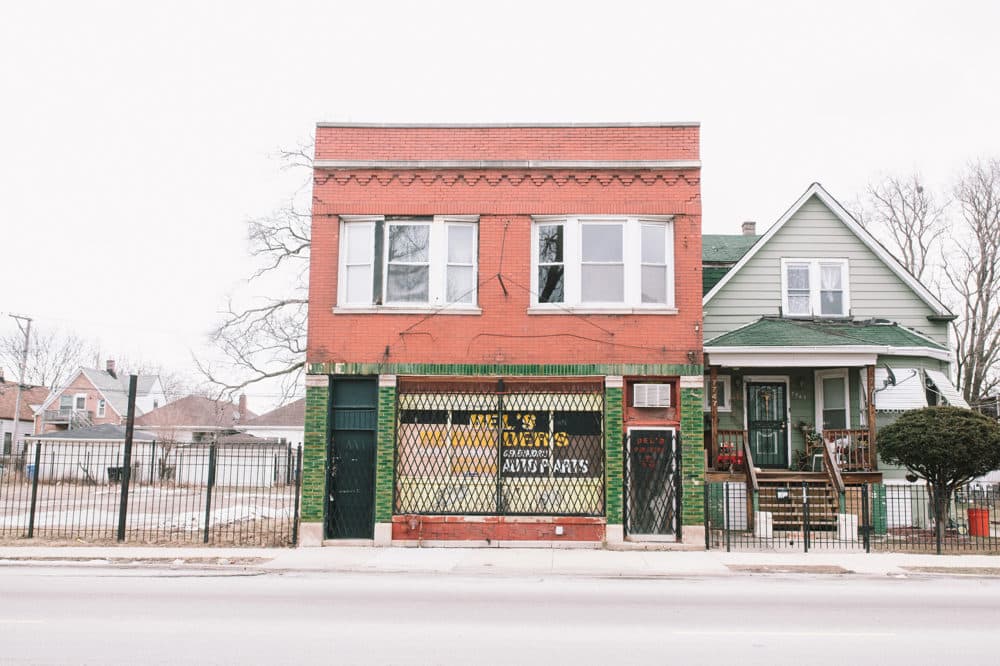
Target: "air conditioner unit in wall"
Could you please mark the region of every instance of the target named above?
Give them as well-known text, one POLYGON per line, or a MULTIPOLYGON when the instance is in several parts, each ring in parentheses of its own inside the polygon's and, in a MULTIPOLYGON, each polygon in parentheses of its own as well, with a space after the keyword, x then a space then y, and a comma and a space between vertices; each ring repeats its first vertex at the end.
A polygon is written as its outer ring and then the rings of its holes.
POLYGON ((637 408, 662 408, 671 407, 672 384, 635 384, 633 387, 633 406, 637 408))

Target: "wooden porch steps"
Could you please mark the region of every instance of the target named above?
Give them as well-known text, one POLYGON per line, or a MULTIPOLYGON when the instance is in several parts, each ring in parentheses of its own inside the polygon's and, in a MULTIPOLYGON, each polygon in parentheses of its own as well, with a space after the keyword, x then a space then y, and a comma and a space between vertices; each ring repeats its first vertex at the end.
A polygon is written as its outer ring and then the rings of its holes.
MULTIPOLYGON (((839 510, 839 499, 836 491, 824 479, 819 481, 823 484, 813 483, 804 487, 801 480, 797 482, 790 479, 779 481, 759 479, 759 511, 772 513, 773 529, 785 531, 805 529, 805 514, 804 497, 808 499, 809 530, 836 530, 839 510)), ((812 478, 803 480, 816 481, 812 478)))

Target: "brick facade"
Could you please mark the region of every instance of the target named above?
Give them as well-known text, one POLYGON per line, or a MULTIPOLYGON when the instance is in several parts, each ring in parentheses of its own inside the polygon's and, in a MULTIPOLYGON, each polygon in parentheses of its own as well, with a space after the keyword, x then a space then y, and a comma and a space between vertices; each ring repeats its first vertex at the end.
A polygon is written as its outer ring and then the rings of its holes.
MULTIPOLYGON (((378 127, 321 125, 317 128, 307 361, 309 375, 593 377, 617 376, 666 378, 680 385, 680 376, 701 377, 701 217, 698 126, 540 127, 378 127), (532 215, 673 215, 674 312, 631 314, 530 313, 532 215), (478 215, 478 311, 458 313, 431 310, 403 313, 373 307, 374 312, 336 312, 341 215, 478 215)), ((376 524, 392 524, 392 538, 407 540, 410 523, 392 515, 396 388, 380 385, 374 511, 376 524)), ((326 448, 326 399, 312 386, 307 394, 303 521, 321 520, 326 448)), ((598 523, 622 524, 622 483, 623 389, 609 386, 604 393, 605 515, 598 523)), ((499 539, 550 538, 551 526, 543 516, 530 520, 449 520, 421 521, 426 539, 471 538, 488 533, 499 539)), ((667 425, 679 426, 684 436, 685 496, 699 498, 703 467, 700 388, 679 390, 680 410, 667 425)), ((596 535, 593 519, 565 522, 563 531, 589 541, 596 535)), ((700 523, 701 507, 684 503, 684 523, 700 523)))

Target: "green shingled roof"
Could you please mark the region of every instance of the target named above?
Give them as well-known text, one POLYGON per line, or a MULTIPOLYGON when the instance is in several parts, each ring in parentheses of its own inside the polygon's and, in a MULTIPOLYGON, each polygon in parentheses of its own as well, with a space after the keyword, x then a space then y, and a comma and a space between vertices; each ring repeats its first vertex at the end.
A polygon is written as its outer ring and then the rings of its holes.
POLYGON ((760 237, 756 235, 717 235, 709 234, 702 237, 702 256, 703 263, 736 263, 760 237))
POLYGON ((709 292, 724 276, 730 269, 730 267, 712 266, 702 266, 703 282, 703 296, 709 292))
POLYGON ((881 345, 897 347, 918 347, 945 350, 943 346, 894 323, 870 320, 859 322, 778 319, 774 318, 762 318, 757 321, 717 337, 706 343, 706 348, 725 347, 759 347, 881 345))
POLYGON ((709 292, 760 237, 755 235, 713 235, 703 235, 702 241, 703 265, 703 295, 709 292))

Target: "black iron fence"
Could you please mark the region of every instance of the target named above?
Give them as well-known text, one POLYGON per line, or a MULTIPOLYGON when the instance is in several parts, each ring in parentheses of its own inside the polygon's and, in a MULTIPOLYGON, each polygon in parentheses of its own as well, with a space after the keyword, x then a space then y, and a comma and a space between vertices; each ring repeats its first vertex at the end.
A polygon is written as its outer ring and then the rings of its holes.
POLYGON ((0 457, 0 537, 97 542, 123 541, 148 544, 171 543, 272 546, 294 545, 297 541, 298 504, 301 469, 301 448, 285 444, 199 444, 168 442, 135 441, 128 457, 122 441, 37 441, 30 441, 26 454, 0 457))
POLYGON ((446 391, 417 386, 400 392, 397 403, 395 512, 402 513, 477 515, 539 515, 600 516, 604 514, 604 460, 603 391, 585 387, 575 391, 570 387, 503 386, 502 382, 494 388, 476 387, 446 391))
POLYGON ((927 485, 848 484, 841 494, 828 484, 802 482, 761 484, 758 491, 749 490, 743 481, 708 483, 704 489, 706 525, 706 548, 733 550, 840 550, 888 552, 958 553, 967 552, 1000 553, 1000 486, 985 484, 974 484, 958 489, 950 498, 939 528, 931 489, 927 485))

